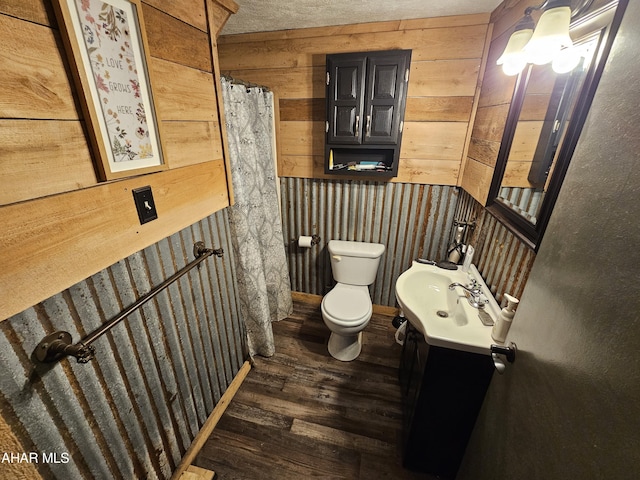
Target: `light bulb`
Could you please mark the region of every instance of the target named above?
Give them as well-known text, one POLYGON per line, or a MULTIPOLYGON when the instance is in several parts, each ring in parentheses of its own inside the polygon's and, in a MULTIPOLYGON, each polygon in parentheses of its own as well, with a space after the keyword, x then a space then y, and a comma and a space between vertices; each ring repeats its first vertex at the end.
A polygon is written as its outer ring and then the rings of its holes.
POLYGON ((539 65, 541 65, 551 62, 557 53, 564 47, 571 47, 572 43, 569 33, 569 29, 571 18, 571 11, 570 7, 557 7, 545 11, 540 18, 532 37, 524 48, 526 54, 529 62, 539 65))
POLYGON ((504 73, 509 76, 513 76, 519 74, 525 67, 527 63, 526 57, 523 54, 518 57, 514 56, 506 61, 502 64, 502 69, 504 73))
POLYGON ((527 58, 522 48, 528 43, 533 33, 533 29, 522 29, 514 32, 510 38, 501 57, 496 61, 497 65, 501 65, 505 74, 510 76, 517 75, 526 66, 527 58))
POLYGON ((576 67, 577 67, 581 60, 581 55, 579 50, 573 46, 569 48, 565 48, 558 52, 552 62, 552 67, 553 71, 559 74, 567 73, 571 71, 576 67))

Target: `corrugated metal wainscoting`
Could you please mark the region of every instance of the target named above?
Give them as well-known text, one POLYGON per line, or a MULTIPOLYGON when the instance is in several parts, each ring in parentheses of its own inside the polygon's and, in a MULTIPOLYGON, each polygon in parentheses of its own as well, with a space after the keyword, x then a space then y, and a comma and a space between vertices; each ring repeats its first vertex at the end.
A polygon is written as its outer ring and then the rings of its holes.
POLYGON ((521 297, 535 257, 535 252, 528 247, 494 217, 480 204, 466 192, 461 191, 460 200, 456 209, 455 218, 464 221, 476 220, 477 226, 469 243, 476 248, 473 263, 477 265, 479 271, 496 298, 500 303, 505 292, 520 298, 521 297))
POLYGON ((45 453, 58 462, 38 463, 37 468, 45 479, 142 479, 169 478, 193 439, 244 361, 244 329, 238 315, 233 258, 226 212, 221 211, 121 261, 64 291, 0 323, 0 405, 4 416, 27 451, 45 453), (88 364, 79 364, 72 358, 48 365, 37 364, 31 357, 35 347, 45 335, 57 330, 69 331, 75 341, 94 330, 193 259, 193 243, 203 240, 208 248, 224 248, 224 258, 210 257, 94 343, 97 356, 88 364))
POLYGON ((383 243, 387 248, 376 280, 371 288, 373 304, 395 306, 395 282, 399 275, 411 265, 411 261, 418 257, 440 260, 445 257, 447 243, 450 238, 458 192, 457 187, 350 180, 327 180, 292 178, 281 178, 281 197, 283 217, 283 231, 289 263, 292 290, 322 296, 334 285, 326 244, 332 239, 383 243), (297 243, 298 236, 316 234, 321 237, 321 243, 309 249, 298 248, 297 243))

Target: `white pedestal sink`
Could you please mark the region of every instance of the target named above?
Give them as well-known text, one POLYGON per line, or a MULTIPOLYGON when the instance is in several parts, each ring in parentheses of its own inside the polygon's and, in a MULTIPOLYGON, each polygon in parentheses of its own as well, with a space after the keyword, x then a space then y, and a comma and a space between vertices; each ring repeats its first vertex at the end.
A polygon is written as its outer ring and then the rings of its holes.
POLYGON ((475 266, 471 265, 469 273, 462 272, 459 266, 457 270, 445 270, 434 265, 422 264, 414 261, 411 268, 401 274, 396 283, 396 297, 406 317, 416 329, 423 334, 428 344, 457 350, 490 355, 490 345, 495 342, 491 337, 492 327, 484 325, 480 319, 478 309, 471 306, 466 297, 463 289, 459 286, 449 290, 449 285, 456 282, 467 286, 473 279, 481 285, 484 296, 488 301, 484 309, 495 322, 501 310, 475 266))

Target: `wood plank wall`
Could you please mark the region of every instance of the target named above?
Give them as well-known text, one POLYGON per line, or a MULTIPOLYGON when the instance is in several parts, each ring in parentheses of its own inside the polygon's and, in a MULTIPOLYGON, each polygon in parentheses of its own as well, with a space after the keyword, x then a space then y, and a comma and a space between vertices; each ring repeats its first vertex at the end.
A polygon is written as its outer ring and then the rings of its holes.
MULTIPOLYGON (((505 1, 492 12, 490 21, 493 26, 491 41, 488 53, 486 68, 478 101, 477 113, 474 121, 468 153, 460 185, 482 205, 486 205, 509 109, 515 85, 516 77, 508 77, 496 63, 517 23, 522 17, 525 9, 532 3, 527 0, 517 1, 505 1)), ((519 126, 515 143, 520 149, 519 161, 528 155, 527 150, 536 149, 532 142, 541 125, 535 122, 526 122, 519 126)), ((508 186, 529 187, 526 177, 528 172, 528 162, 521 161, 508 167, 505 176, 508 186)), ((607 3, 607 0, 596 0, 589 9, 594 10, 607 3)), ((534 12, 532 15, 536 21, 541 12, 534 12)), ((529 121, 534 114, 533 110, 529 112, 529 121)))
POLYGON ((482 205, 486 205, 488 194, 492 179, 509 108, 515 85, 516 77, 506 76, 496 62, 498 58, 502 53, 515 25, 523 15, 524 9, 528 6, 524 0, 519 2, 504 2, 491 14, 491 21, 493 28, 491 43, 488 54, 487 63, 478 102, 478 106, 463 174, 461 180, 461 186, 466 191, 482 205))
POLYGON ((328 178, 323 172, 325 106, 325 60, 328 53, 398 49, 413 49, 405 123, 398 176, 392 181, 410 183, 457 185, 469 139, 489 31, 489 14, 471 15, 317 28, 224 36, 219 37, 218 50, 223 73, 271 88, 279 99, 279 173, 280 177, 328 178))
POLYGON ((152 86, 158 117, 162 124, 168 170, 115 182, 98 183, 75 87, 71 79, 69 60, 62 45, 61 37, 50 0, 0 0, 0 122, 0 223, 3 227, 0 244, 0 321, 58 292, 133 253, 229 205, 230 198, 225 166, 216 86, 216 39, 210 37, 209 31, 217 32, 235 6, 230 0, 191 0, 180 2, 145 0, 142 6, 149 44, 150 69, 155 82, 152 86), (160 218, 143 226, 139 225, 131 189, 151 184, 160 218))

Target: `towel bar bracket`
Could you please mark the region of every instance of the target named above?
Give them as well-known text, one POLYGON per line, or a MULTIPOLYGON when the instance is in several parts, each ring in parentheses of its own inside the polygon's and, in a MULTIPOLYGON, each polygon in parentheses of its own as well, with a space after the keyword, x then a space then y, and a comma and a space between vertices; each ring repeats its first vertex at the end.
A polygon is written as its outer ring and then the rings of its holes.
POLYGON ((205 255, 211 254, 219 257, 223 257, 225 251, 221 248, 215 249, 210 249, 205 246, 204 242, 200 241, 194 243, 193 253, 195 258, 197 259, 205 255))
POLYGON ((95 351, 95 347, 81 343, 75 344, 72 343, 72 337, 70 333, 65 331, 57 331, 43 338, 36 348, 34 353, 36 358, 39 362, 43 362, 47 363, 54 362, 68 355, 74 356, 79 363, 86 363, 93 359, 95 351))

